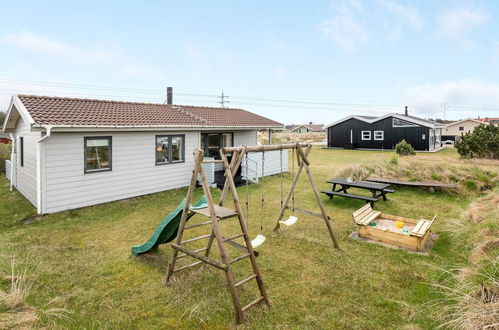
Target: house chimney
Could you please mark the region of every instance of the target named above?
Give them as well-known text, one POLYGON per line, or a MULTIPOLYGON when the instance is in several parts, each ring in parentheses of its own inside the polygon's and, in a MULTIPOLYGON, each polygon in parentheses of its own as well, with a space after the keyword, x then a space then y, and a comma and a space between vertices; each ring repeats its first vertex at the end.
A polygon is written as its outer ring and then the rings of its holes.
POLYGON ((166 103, 171 105, 172 103, 173 105, 173 88, 171 87, 167 87, 167 101, 166 103))
POLYGON ((408 116, 408 106, 405 106, 405 116, 408 116))
POLYGON ((309 125, 312 125, 313 123, 314 122, 309 122, 309 125))

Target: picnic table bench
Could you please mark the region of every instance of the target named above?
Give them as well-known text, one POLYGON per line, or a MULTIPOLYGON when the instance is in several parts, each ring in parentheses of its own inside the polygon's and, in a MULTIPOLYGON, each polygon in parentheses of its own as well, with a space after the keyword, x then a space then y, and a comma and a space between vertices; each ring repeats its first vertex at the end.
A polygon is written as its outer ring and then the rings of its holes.
POLYGON ((332 185, 332 190, 326 190, 320 191, 328 196, 331 200, 334 196, 338 196, 356 199, 363 200, 372 205, 379 200, 379 196, 383 198, 383 200, 387 200, 386 194, 395 192, 395 190, 389 188, 391 184, 386 184, 363 181, 354 181, 350 182, 344 178, 337 178, 326 181, 332 185), (372 194, 372 196, 367 196, 348 193, 347 190, 350 188, 357 188, 369 190, 372 194), (337 189, 338 184, 340 187, 337 189))

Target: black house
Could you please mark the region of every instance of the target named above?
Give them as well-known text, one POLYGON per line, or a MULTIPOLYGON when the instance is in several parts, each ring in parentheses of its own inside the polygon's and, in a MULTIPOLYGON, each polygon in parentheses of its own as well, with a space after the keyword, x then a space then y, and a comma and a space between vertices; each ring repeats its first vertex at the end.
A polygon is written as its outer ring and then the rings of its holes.
POLYGON ((378 117, 366 116, 357 116, 353 115, 342 119, 327 126, 328 142, 328 147, 332 148, 387 149, 394 149, 395 145, 404 139, 413 146, 414 149, 420 151, 432 151, 441 147, 441 135, 445 125, 413 116, 407 115, 407 108, 405 115, 392 113, 378 117))

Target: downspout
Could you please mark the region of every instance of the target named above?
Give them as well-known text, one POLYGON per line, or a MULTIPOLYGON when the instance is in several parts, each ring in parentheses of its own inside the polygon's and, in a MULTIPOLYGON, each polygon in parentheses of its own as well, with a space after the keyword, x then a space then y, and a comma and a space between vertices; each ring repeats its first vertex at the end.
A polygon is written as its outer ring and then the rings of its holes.
POLYGON ((16 174, 15 157, 15 139, 13 134, 11 132, 10 134, 10 138, 12 142, 11 151, 11 170, 10 187, 10 191, 14 190, 13 189, 13 181, 16 174))
POLYGON ((37 142, 37 197, 37 212, 38 214, 42 214, 42 177, 41 179, 42 171, 42 157, 41 152, 42 150, 41 145, 42 147, 42 142, 51 136, 51 132, 52 126, 46 125, 48 126, 42 126, 46 131, 46 135, 40 138, 37 142))

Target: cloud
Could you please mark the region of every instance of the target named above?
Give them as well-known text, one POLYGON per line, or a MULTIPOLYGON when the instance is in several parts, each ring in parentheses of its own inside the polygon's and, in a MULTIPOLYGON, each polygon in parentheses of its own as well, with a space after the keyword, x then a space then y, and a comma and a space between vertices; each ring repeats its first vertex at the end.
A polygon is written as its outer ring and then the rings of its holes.
POLYGON ((402 35, 404 30, 422 31, 421 30, 424 24, 424 21, 419 12, 415 7, 408 5, 403 5, 393 0, 379 0, 376 2, 381 12, 381 16, 384 17, 384 23, 388 30, 388 36, 392 39, 398 39, 402 35))
POLYGON ((1 41, 18 47, 52 56, 68 58, 79 61, 99 62, 108 61, 115 57, 114 52, 108 48, 98 49, 86 49, 80 45, 73 45, 63 42, 53 40, 25 31, 6 34, 0 38, 1 41))
POLYGON ((100 64, 104 64, 109 68, 111 68, 125 75, 148 80, 160 80, 157 72, 151 67, 136 62, 125 50, 115 46, 111 46, 99 47, 101 46, 85 47, 75 43, 73 44, 50 39, 27 31, 20 31, 6 34, 0 37, 0 42, 6 43, 17 47, 41 54, 47 55, 59 59, 85 63, 100 64))
POLYGON ((184 48, 185 55, 191 58, 200 58, 203 56, 203 52, 198 48, 190 44, 187 44, 184 48))
POLYGON ((470 79, 464 79, 456 81, 446 81, 435 84, 424 84, 412 86, 405 92, 404 99, 410 103, 429 104, 434 104, 439 106, 441 102, 476 104, 499 104, 499 85, 488 84, 482 81, 470 79))
POLYGON ((420 31, 424 25, 424 21, 419 12, 415 7, 408 5, 401 4, 394 0, 378 0, 373 2, 366 2, 370 7, 366 7, 362 1, 345 1, 339 4, 336 8, 333 17, 325 20, 316 26, 317 30, 326 37, 332 40, 337 46, 346 51, 352 51, 362 45, 367 43, 375 37, 394 39, 399 38, 402 34, 404 30, 409 30, 420 31))
POLYGON ((422 29, 423 24, 423 20, 418 10, 414 7, 408 5, 404 5, 400 4, 395 1, 391 0, 384 0, 382 1, 378 1, 378 5, 386 10, 387 12, 392 14, 397 22, 402 25, 409 27, 414 30, 418 31, 422 29))
POLYGON ((369 36, 363 23, 360 19, 359 15, 363 10, 361 2, 353 2, 345 3, 340 5, 335 16, 331 19, 325 20, 316 26, 317 30, 325 36, 333 41, 337 46, 346 51, 352 51, 356 49, 359 44, 363 44, 369 42, 369 36))
POLYGON ((451 39, 455 39, 461 37, 470 31, 477 28, 487 22, 489 18, 483 11, 461 8, 448 12, 442 13, 436 17, 437 33, 441 36, 451 39))
POLYGON ((121 67, 120 68, 121 73, 125 74, 125 75, 138 78, 142 78, 148 80, 160 80, 160 78, 156 71, 152 68, 151 67, 133 64, 126 64, 121 67))

